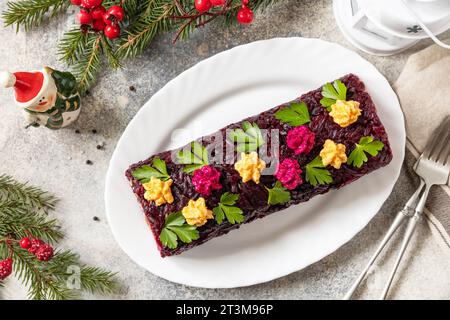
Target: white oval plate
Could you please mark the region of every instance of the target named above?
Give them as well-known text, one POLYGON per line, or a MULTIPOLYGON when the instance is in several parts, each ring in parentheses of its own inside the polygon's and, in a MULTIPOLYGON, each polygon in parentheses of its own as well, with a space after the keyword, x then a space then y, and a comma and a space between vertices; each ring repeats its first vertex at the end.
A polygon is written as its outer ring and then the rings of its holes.
POLYGON ((348 241, 369 222, 389 195, 398 177, 404 156, 405 136, 404 119, 396 96, 386 79, 368 62, 355 53, 336 44, 314 39, 296 38, 277 38, 240 46, 218 54, 194 66, 171 81, 150 99, 129 124, 118 143, 111 160, 106 179, 105 201, 108 218, 114 235, 123 250, 137 263, 154 274, 171 281, 192 286, 212 288, 227 288, 251 285, 268 281, 304 268, 331 253, 348 241), (378 108, 380 118, 386 127, 394 153, 393 161, 387 166, 338 191, 314 198, 310 201, 245 225, 229 234, 212 240, 179 256, 161 258, 143 213, 123 174, 129 165, 161 151, 181 146, 195 138, 211 133, 228 124, 269 109, 350 72, 355 73, 364 81, 378 108), (186 128, 190 134, 175 143, 171 143, 171 133, 178 128, 186 128))

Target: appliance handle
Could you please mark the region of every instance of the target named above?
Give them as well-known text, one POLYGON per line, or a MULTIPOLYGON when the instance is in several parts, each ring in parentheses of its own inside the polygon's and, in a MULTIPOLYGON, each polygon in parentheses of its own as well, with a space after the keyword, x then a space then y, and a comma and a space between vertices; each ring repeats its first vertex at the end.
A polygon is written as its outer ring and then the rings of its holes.
POLYGON ((450 45, 443 42, 434 35, 431 31, 423 22, 417 14, 407 5, 407 1, 406 0, 402 0, 402 3, 407 11, 416 19, 416 21, 420 26, 435 43, 440 46, 446 49, 450 49, 450 45))

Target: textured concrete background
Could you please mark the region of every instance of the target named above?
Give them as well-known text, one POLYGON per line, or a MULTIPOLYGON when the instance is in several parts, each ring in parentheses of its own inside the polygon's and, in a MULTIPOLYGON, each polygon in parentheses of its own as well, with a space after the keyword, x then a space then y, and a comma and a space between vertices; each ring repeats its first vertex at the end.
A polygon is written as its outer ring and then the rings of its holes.
MULTIPOLYGON (((190 40, 171 45, 172 34, 156 39, 143 56, 127 63, 124 69, 117 72, 106 70, 88 98, 83 101, 84 108, 80 119, 72 128, 54 132, 44 129, 25 129, 23 120, 14 104, 11 92, 4 90, 0 91, 0 171, 44 188, 62 198, 56 214, 68 237, 61 245, 76 250, 82 254, 83 261, 119 272, 122 290, 115 298, 125 299, 214 298, 218 299, 245 298, 316 299, 335 299, 341 297, 368 259, 391 222, 395 212, 401 208, 413 189, 413 175, 404 171, 392 194, 379 213, 362 232, 336 252, 308 268, 272 282, 245 288, 222 290, 212 290, 192 288, 165 281, 140 268, 124 254, 113 239, 105 216, 103 198, 104 180, 110 156, 118 139, 128 123, 144 103, 172 78, 203 59, 234 46, 262 39, 293 36, 314 37, 336 42, 351 48, 336 26, 332 12, 331 1, 300 1, 291 0, 283 2, 256 16, 255 22, 249 27, 224 28, 219 24, 213 24, 195 33, 190 40), (105 143, 105 150, 97 150, 96 145, 105 143), (86 160, 91 160, 94 165, 86 166, 86 160), (136 92, 129 91, 130 85, 135 86, 136 92), (100 222, 93 221, 93 216, 99 216, 100 222)), ((422 222, 401 267, 402 275, 396 281, 390 298, 450 298, 449 256, 431 236, 431 230, 422 222)), ((12 71, 33 70, 45 65, 64 68, 57 60, 56 49, 57 40, 74 21, 74 15, 70 14, 32 32, 15 34, 11 28, 0 28, 0 40, 3 44, 0 54, 0 68, 12 71)), ((375 57, 360 53, 370 61, 393 83, 398 76, 408 56, 431 43, 424 41, 404 53, 391 57, 375 57)), ((395 252, 388 251, 360 291, 360 298, 376 298, 381 291, 395 252)), ((22 298, 26 295, 13 278, 1 292, 4 298, 22 298)), ((5 7, 5 1, 1 1, 0 10, 5 7)))

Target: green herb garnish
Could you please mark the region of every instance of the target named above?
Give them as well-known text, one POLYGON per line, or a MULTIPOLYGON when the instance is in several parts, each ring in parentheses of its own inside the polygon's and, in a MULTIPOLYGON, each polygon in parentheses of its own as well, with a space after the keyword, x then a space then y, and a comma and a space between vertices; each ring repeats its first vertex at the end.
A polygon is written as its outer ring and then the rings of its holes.
POLYGON ((349 155, 347 163, 352 165, 357 168, 360 168, 364 163, 368 161, 368 156, 367 158, 366 152, 372 156, 376 156, 380 150, 382 150, 384 146, 383 142, 376 140, 371 136, 367 136, 361 138, 358 144, 356 144, 355 148, 349 155))
POLYGON ((177 155, 177 160, 179 164, 184 164, 183 172, 187 173, 191 173, 197 169, 209 164, 208 152, 204 146, 197 142, 191 142, 191 151, 180 151, 177 155))
POLYGON ((268 198, 268 204, 273 205, 279 204, 283 204, 291 200, 291 196, 289 191, 285 188, 282 185, 280 181, 277 181, 272 189, 268 188, 267 189, 269 193, 268 198))
POLYGON ((275 118, 279 120, 292 126, 299 126, 310 122, 310 117, 308 109, 306 103, 302 102, 298 103, 293 103, 288 107, 284 108, 280 110, 275 113, 275 118))
POLYGON ((240 223, 244 221, 244 217, 243 212, 239 207, 234 206, 236 202, 239 198, 239 195, 226 192, 221 196, 220 201, 217 207, 213 208, 214 215, 217 223, 220 224, 222 223, 225 217, 231 224, 240 223))
POLYGON ((199 233, 195 226, 187 224, 185 219, 181 212, 175 212, 166 216, 165 223, 160 235, 160 239, 163 245, 171 249, 174 249, 178 247, 178 239, 185 243, 189 243, 199 238, 199 233))
POLYGON ((328 111, 331 111, 331 106, 336 103, 336 100, 341 100, 346 101, 347 91, 347 87, 340 80, 336 80, 332 83, 334 84, 329 83, 325 84, 322 88, 322 96, 325 97, 321 99, 320 102, 322 106, 326 107, 328 111))
POLYGON ((233 142, 237 142, 237 152, 248 152, 255 151, 261 146, 265 143, 260 129, 256 123, 251 124, 250 122, 244 121, 242 125, 242 129, 235 129, 230 132, 229 137, 233 142))
POLYGON ((331 174, 325 167, 320 156, 317 156, 316 158, 306 165, 306 181, 310 183, 311 185, 315 186, 319 184, 328 184, 332 182, 333 180, 331 174))
POLYGON ((169 179, 170 177, 167 170, 166 163, 162 160, 156 157, 153 161, 153 167, 147 166, 149 165, 144 165, 140 167, 132 172, 133 177, 137 179, 142 183, 146 183, 150 181, 151 177, 155 177, 164 181, 169 179))

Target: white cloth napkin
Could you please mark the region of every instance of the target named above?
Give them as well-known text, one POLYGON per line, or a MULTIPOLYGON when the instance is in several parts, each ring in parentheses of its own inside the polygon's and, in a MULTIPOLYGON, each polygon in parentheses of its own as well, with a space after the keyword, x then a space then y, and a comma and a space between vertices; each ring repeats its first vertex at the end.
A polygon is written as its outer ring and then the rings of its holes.
MULTIPOLYGON (((397 93, 406 119, 407 139, 407 149, 417 158, 423 150, 431 133, 440 124, 444 117, 450 114, 450 51, 433 44, 432 46, 410 56, 402 72, 394 86, 397 93)), ((437 237, 450 249, 450 189, 448 185, 433 188, 427 204, 426 214, 431 227, 437 237)), ((450 39, 446 42, 450 43, 450 39)))

